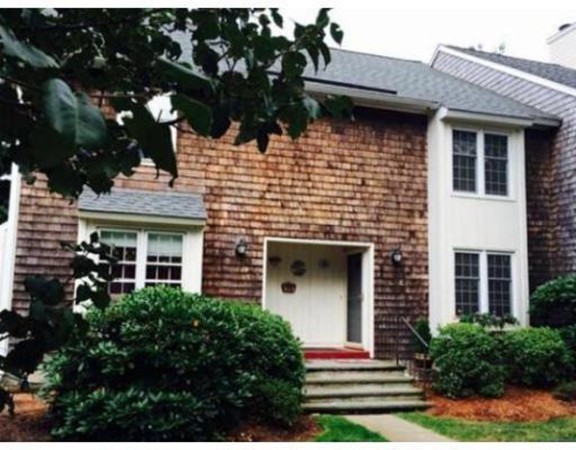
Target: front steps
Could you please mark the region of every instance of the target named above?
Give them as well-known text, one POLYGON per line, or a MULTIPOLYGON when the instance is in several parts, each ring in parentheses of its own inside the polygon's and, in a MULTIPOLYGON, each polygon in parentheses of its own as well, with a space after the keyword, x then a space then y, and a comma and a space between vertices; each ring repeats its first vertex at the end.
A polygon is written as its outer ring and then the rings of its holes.
POLYGON ((309 360, 306 364, 307 372, 306 377, 304 410, 308 412, 329 413, 380 413, 424 409, 431 405, 424 400, 423 390, 412 384, 412 379, 404 374, 404 368, 388 361, 368 360, 309 360))

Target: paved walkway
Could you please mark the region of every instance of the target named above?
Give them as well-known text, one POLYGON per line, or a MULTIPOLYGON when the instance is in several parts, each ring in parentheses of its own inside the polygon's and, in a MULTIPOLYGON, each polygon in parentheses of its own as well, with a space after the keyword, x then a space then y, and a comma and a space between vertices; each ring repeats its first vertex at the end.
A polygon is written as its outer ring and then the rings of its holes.
POLYGON ((346 419, 361 425, 370 430, 380 434, 392 442, 454 442, 453 440, 443 436, 400 418, 389 414, 376 414, 374 415, 349 415, 345 416, 346 419))

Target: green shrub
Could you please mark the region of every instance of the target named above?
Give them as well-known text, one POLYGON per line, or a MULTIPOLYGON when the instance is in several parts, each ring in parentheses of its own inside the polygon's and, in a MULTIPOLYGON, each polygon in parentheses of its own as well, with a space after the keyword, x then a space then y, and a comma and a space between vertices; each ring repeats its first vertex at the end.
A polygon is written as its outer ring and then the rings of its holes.
POLYGON ((432 339, 430 350, 436 369, 432 387, 442 395, 451 398, 460 398, 477 394, 487 397, 499 397, 503 395, 506 372, 503 362, 500 341, 478 325, 465 323, 450 324, 440 328, 438 336, 432 339))
POLYGON ((505 340, 506 355, 509 368, 509 379, 511 383, 533 387, 546 387, 553 386, 566 379, 571 374, 573 361, 569 351, 558 331, 547 327, 540 328, 526 328, 513 331, 507 334, 505 340))
POLYGON ((508 314, 501 316, 496 315, 492 313, 472 313, 460 316, 459 321, 461 323, 475 323, 485 328, 496 330, 503 330, 506 325, 518 325, 519 321, 511 315, 508 314))
POLYGON ((163 287, 145 289, 127 296, 104 311, 92 311, 86 316, 91 329, 84 340, 78 340, 54 356, 46 367, 48 382, 45 390, 50 393, 54 437, 62 440, 135 441, 186 441, 215 440, 225 431, 238 423, 239 419, 271 421, 281 424, 290 424, 300 412, 304 371, 302 352, 288 325, 284 320, 257 307, 234 302, 219 301, 163 287))
POLYGON ((576 275, 569 275, 552 280, 538 287, 533 293, 530 299, 530 305, 531 323, 538 326, 545 326, 560 327, 576 323, 576 275))
POLYGON ((554 390, 553 395, 557 399, 568 402, 572 402, 576 401, 576 381, 566 382, 561 384, 554 390))
POLYGON ((557 329, 570 352, 572 356, 576 361, 576 325, 571 325, 563 327, 557 329))

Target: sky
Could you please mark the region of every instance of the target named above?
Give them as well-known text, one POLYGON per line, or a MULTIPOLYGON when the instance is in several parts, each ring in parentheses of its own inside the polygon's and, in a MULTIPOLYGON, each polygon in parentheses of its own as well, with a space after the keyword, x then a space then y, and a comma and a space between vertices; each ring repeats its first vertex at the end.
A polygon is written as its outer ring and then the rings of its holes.
MULTIPOLYGON (((506 55, 548 62, 548 49, 545 40, 554 34, 562 24, 576 22, 576 0, 493 0, 472 1, 462 0, 331 0, 277 0, 273 2, 258 0, 196 0, 191 4, 189 0, 123 0, 121 7, 162 7, 167 6, 190 7, 264 7, 279 6, 287 19, 291 18, 302 23, 312 22, 319 7, 332 7, 331 18, 341 26, 345 33, 342 48, 393 57, 429 62, 437 45, 441 43, 468 47, 481 45, 485 51, 496 51, 503 43, 506 55)), ((117 0, 85 0, 81 3, 76 0, 61 0, 56 3, 61 7, 119 7, 117 0)), ((43 5, 39 5, 37 0, 4 0, 9 6, 49 6, 57 2, 50 1, 43 5)))
MULTIPOLYGON (((485 51, 497 51, 502 44, 506 55, 538 60, 548 62, 546 39, 556 33, 560 24, 576 22, 576 2, 551 0, 530 1, 488 0, 474 2, 475 8, 464 6, 473 2, 440 0, 417 1, 413 0, 394 1, 374 0, 370 2, 359 0, 334 2, 335 7, 330 13, 331 18, 341 26, 345 33, 342 48, 346 49, 395 57, 429 62, 437 45, 441 43, 467 47, 481 45, 485 51), (377 4, 386 5, 374 9, 377 4)), ((307 1, 311 8, 282 8, 285 17, 301 22, 311 22, 315 15, 314 5, 307 1)))

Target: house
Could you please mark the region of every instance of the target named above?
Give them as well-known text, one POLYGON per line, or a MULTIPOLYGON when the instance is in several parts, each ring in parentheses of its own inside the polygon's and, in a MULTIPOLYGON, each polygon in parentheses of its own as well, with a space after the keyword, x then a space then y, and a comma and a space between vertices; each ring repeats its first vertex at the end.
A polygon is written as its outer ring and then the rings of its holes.
POLYGON ((117 179, 112 195, 99 197, 85 191, 76 205, 48 194, 41 179, 32 186, 20 183, 16 170, 12 177, 12 195, 1 274, 0 308, 26 309, 28 300, 22 286, 23 277, 39 273, 66 279, 70 274, 68 254, 59 249, 59 242, 86 239, 91 231, 99 230, 103 240, 115 246, 121 261, 110 291, 119 294, 156 283, 164 283, 215 296, 253 302, 286 318, 307 348, 355 348, 375 358, 392 358, 398 348, 406 348, 411 334, 399 318, 429 317, 433 327, 456 320, 458 315, 475 312, 509 313, 528 324, 529 273, 534 262, 529 254, 529 242, 538 238, 538 218, 527 211, 527 191, 550 180, 540 178, 553 133, 560 125, 559 117, 443 73, 419 62, 334 49, 329 69, 306 73, 307 88, 312 95, 343 94, 352 97, 356 105, 354 122, 326 118, 312 125, 306 135, 295 141, 283 136, 272 140, 265 156, 252 146, 234 147, 230 136, 211 141, 188 133, 178 133, 176 149, 180 175, 172 190, 165 175, 157 179, 155 169, 145 161, 133 177, 117 179))
POLYGON ((550 279, 576 270, 576 211, 574 207, 576 190, 576 22, 562 26, 548 41, 551 62, 540 62, 493 53, 442 45, 437 48, 431 62, 433 68, 560 118, 563 122, 559 128, 531 134, 534 139, 549 142, 550 147, 540 152, 527 151, 527 157, 533 159, 533 163, 526 167, 533 173, 526 175, 536 182, 527 184, 528 223, 531 230, 528 244, 531 264, 530 283, 533 288, 550 279))

